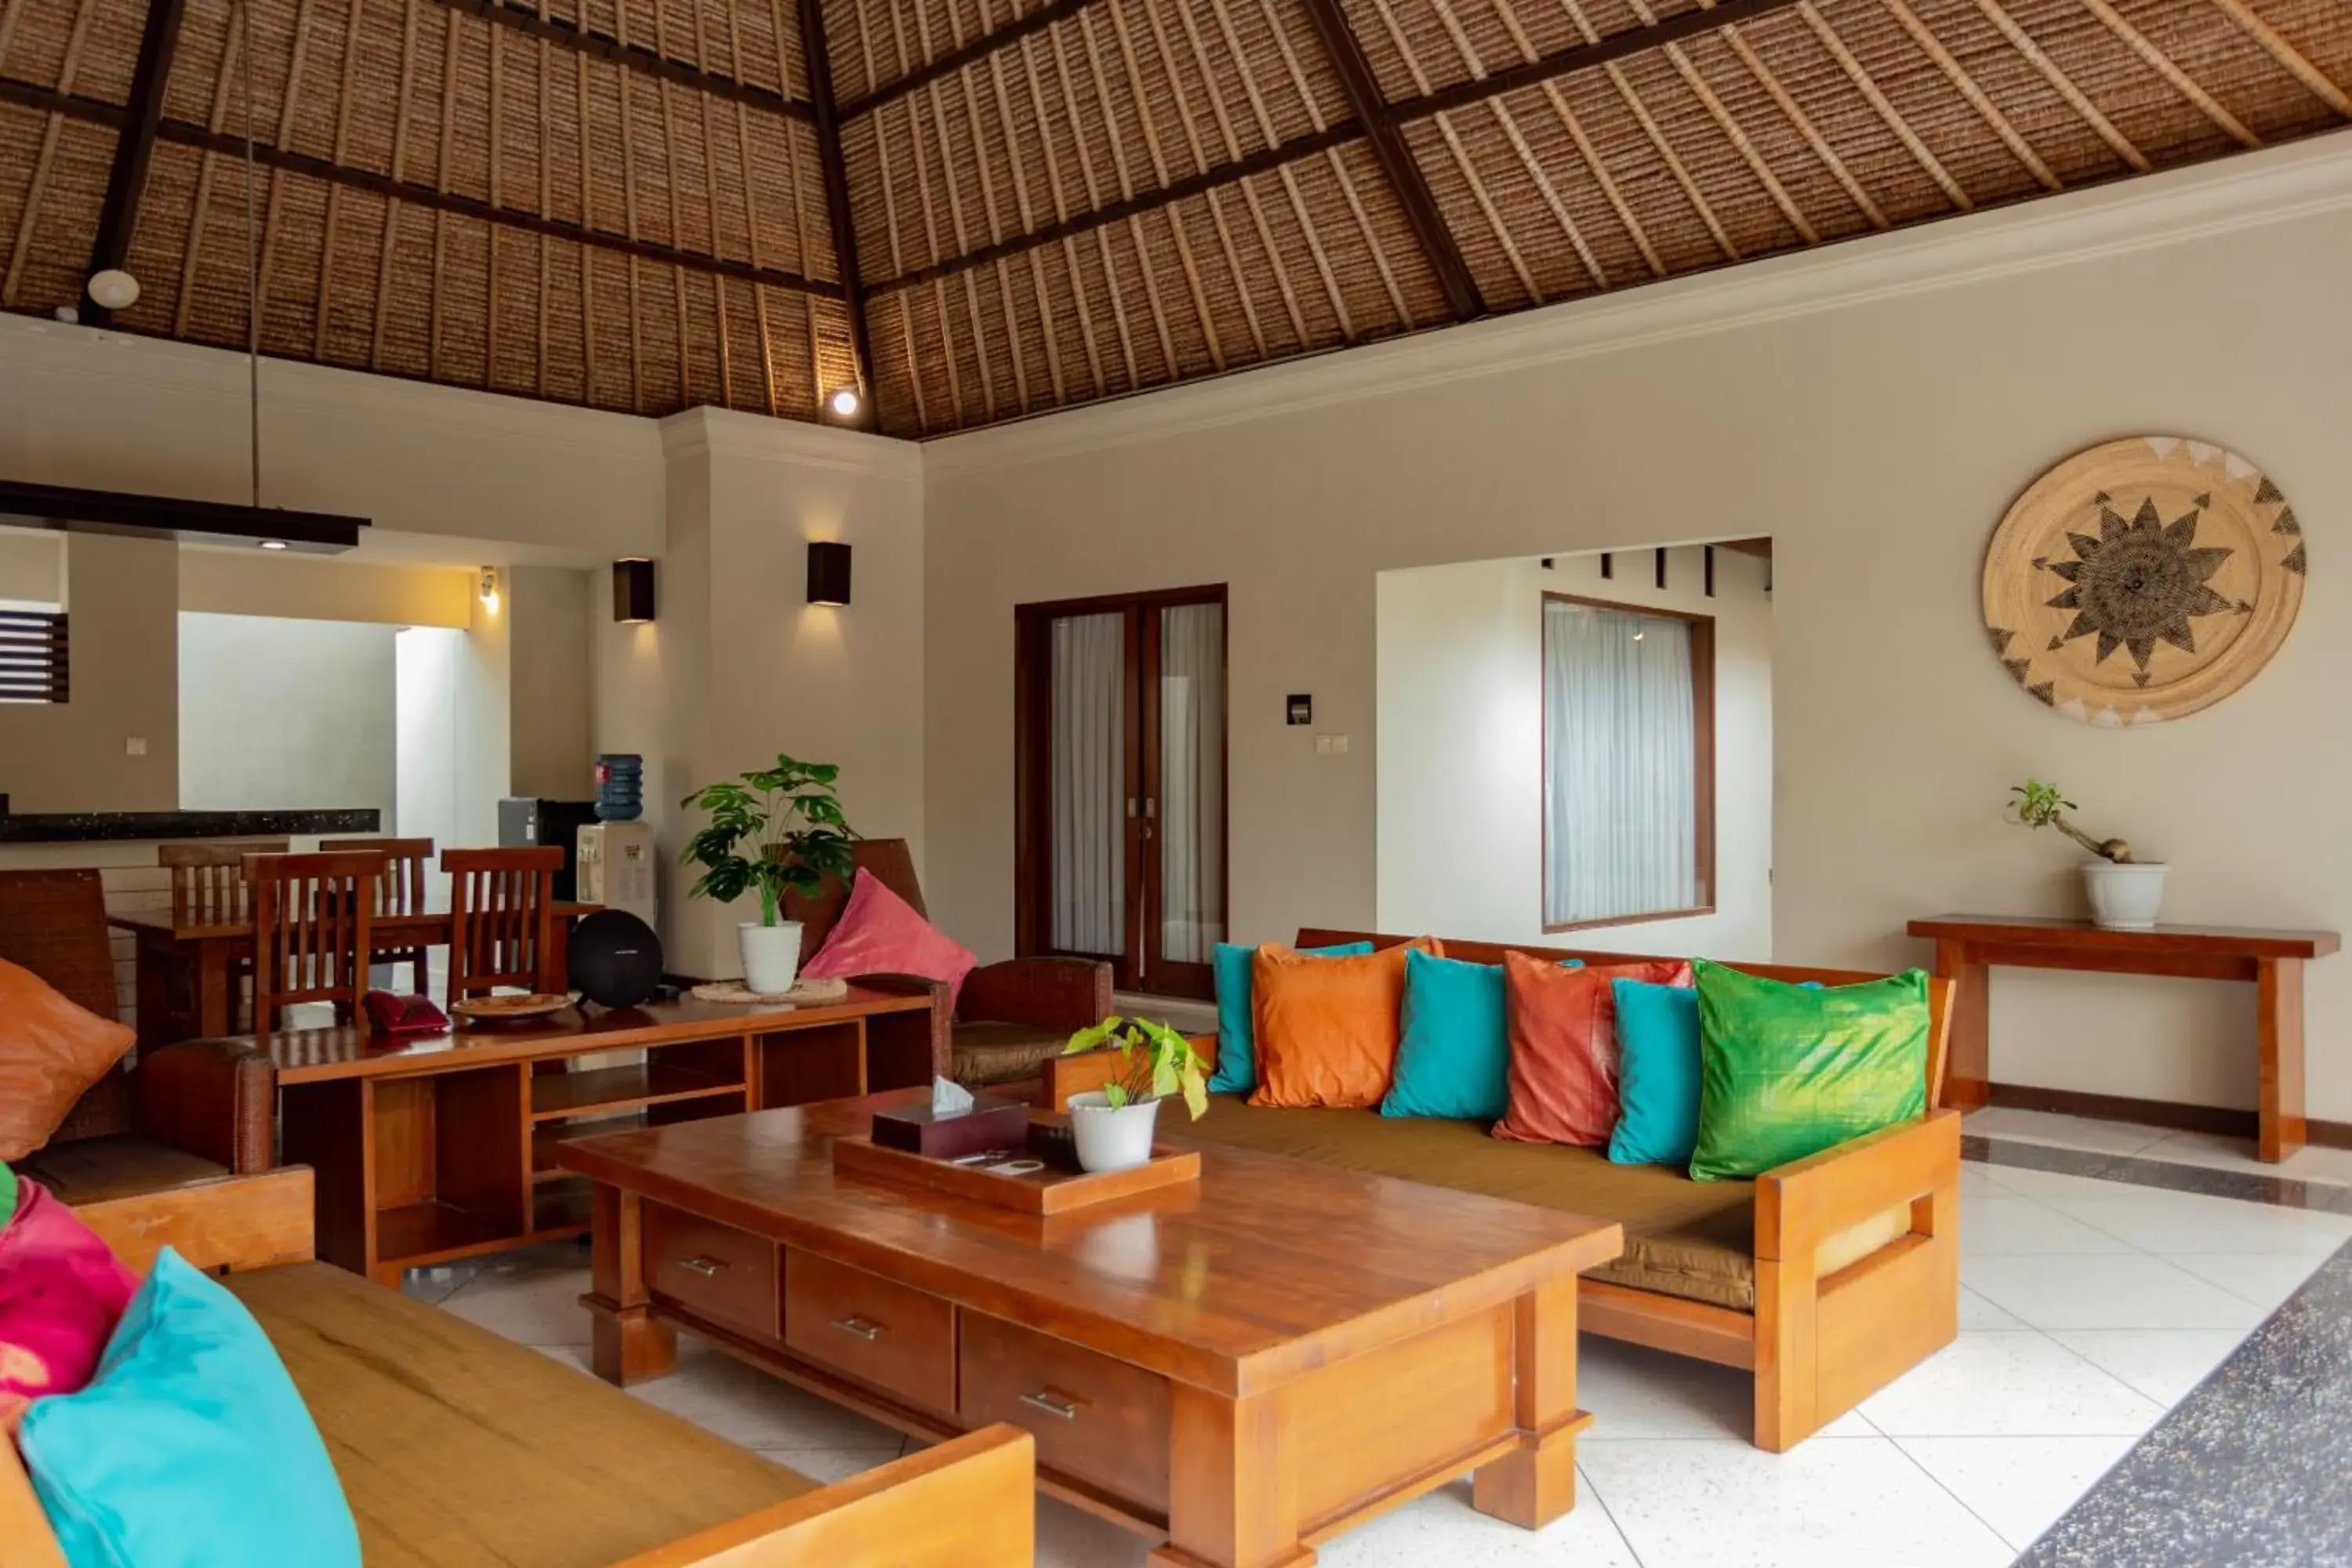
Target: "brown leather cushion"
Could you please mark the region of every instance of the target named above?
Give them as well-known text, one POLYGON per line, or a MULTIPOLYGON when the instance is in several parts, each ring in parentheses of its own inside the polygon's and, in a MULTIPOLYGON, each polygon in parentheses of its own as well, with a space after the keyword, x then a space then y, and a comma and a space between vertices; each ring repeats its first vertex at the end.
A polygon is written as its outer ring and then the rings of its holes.
POLYGON ((226 1282, 266 1329, 321 1431, 356 1519, 367 1568, 601 1568, 813 1489, 815 1483, 635 1399, 554 1359, 325 1264, 302 1264, 226 1277, 226 1282))
POLYGON ((1625 1251, 1619 1259, 1589 1271, 1591 1277, 1744 1311, 1754 1310, 1753 1184, 1736 1181, 1697 1183, 1668 1166, 1614 1166, 1594 1149, 1497 1142, 1482 1122, 1382 1117, 1370 1110, 1262 1109, 1221 1094, 1200 1121, 1162 1123, 1169 1132, 1614 1220, 1625 1227, 1625 1251))
POLYGON ((78 1205, 121 1197, 141 1195, 231 1173, 223 1164, 142 1137, 120 1135, 53 1142, 16 1164, 20 1173, 39 1181, 66 1204, 78 1205))
POLYGON ((79 1100, 130 1050, 135 1037, 131 1028, 78 1005, 31 970, 0 959, 0 1161, 15 1162, 47 1143, 79 1100))
POLYGON ((1020 1024, 988 1022, 959 1022, 953 1026, 951 1037, 952 1074, 957 1082, 971 1089, 1038 1078, 1045 1061, 1061 1053, 1072 1032, 1020 1024))

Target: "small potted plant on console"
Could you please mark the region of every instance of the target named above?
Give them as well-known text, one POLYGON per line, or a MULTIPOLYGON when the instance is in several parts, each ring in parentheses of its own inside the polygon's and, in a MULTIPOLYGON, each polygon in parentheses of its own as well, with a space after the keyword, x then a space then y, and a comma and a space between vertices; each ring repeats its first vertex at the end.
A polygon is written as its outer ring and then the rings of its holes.
POLYGON ((690 893, 729 903, 755 889, 760 897, 761 919, 739 925, 739 944, 746 988, 764 995, 790 992, 797 975, 802 924, 779 919, 784 890, 814 894, 828 876, 848 877, 854 869, 851 832, 835 793, 838 765, 804 763, 780 753, 772 768, 742 773, 739 779, 715 783, 686 797, 681 805, 703 810, 711 820, 687 843, 680 862, 704 868, 690 893))
POLYGON ((2156 924, 2168 868, 2164 863, 2137 861, 2130 845, 2124 838, 2095 839, 2068 821, 2063 813, 2079 809, 2053 783, 2029 778, 2022 785, 2012 786, 2010 810, 2015 821, 2030 827, 2053 826, 2095 857, 2082 867, 2095 924, 2116 930, 2150 930, 2156 924))
POLYGON ((1207 1103, 1202 1061, 1183 1034, 1165 1024, 1115 1016, 1074 1035, 1065 1048, 1065 1056, 1107 1048, 1119 1058, 1115 1076, 1103 1089, 1073 1094, 1068 1103, 1079 1164, 1087 1172, 1115 1171, 1146 1163, 1151 1159, 1159 1105, 1165 1099, 1181 1094, 1193 1119, 1204 1113, 1207 1103))

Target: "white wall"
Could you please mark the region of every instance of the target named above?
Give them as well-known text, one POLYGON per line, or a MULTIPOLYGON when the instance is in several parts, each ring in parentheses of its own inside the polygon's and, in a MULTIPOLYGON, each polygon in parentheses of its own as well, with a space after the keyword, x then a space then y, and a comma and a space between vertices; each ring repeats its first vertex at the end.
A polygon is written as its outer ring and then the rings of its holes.
POLYGON ((1771 605, 1761 560, 1729 551, 1716 552, 1717 595, 1706 596, 1700 550, 1669 551, 1668 587, 1658 589, 1651 552, 1619 553, 1606 580, 1597 553, 1556 555, 1551 570, 1528 558, 1381 573, 1376 583, 1377 928, 1491 941, 1760 959, 1771 955, 1771 605), (1542 602, 1547 592, 1707 615, 1716 622, 1716 898, 1714 914, 1546 935, 1543 928, 1542 602))
POLYGON ((69 700, 64 704, 0 704, 0 795, 10 796, 10 810, 22 813, 171 810, 177 805, 177 547, 169 542, 83 533, 66 536, 66 600, 69 619, 69 700), (133 742, 143 748, 143 755, 128 754, 133 742))
POLYGON ((568 800, 587 799, 593 792, 593 701, 589 664, 593 649, 591 579, 603 575, 559 567, 518 566, 504 574, 509 621, 510 792, 515 795, 568 800))
POLYGON ((179 616, 179 805, 185 810, 374 808, 388 829, 396 818, 395 627, 380 625, 185 613, 179 616))
MULTIPOLYGON (((2062 781, 2093 822, 2173 861, 2170 912, 2180 921, 2341 929, 2352 922, 2352 835, 2340 830, 2352 733, 2338 719, 2352 637, 2337 563, 2352 511, 2352 137, 2339 133, 2256 155, 1457 330, 935 443, 928 447, 928 887, 938 920, 988 957, 1012 948, 1013 606, 1020 602, 1220 581, 1231 584, 1233 922, 1245 935, 1370 921, 1376 912, 1375 577, 1399 566, 1746 534, 1775 537, 1776 952, 1784 957, 1890 967, 1927 959, 1905 921, 1948 909, 2050 912, 2079 908, 2064 847, 2001 822, 2005 789, 2028 772, 2062 781), (2095 441, 2131 432, 2190 432, 2243 451, 2277 478, 2305 523, 2315 566, 2300 623, 2273 664, 2243 693, 2190 720, 2117 733, 2072 724, 2021 697, 1987 650, 1977 607, 1984 542, 2012 499, 2051 463, 2095 441), (1283 692, 1314 691, 1319 728, 1360 737, 1349 759, 1320 758, 1278 712, 1283 692)), ((2212 985, 2193 1006, 2153 982, 2003 974, 1996 980, 1994 1075, 2004 1080, 2250 1105, 2254 1079, 2247 992, 2212 985)), ((2352 959, 2329 958, 2309 971, 2310 1111, 2352 1120, 2352 959)))
POLYGON ((48 605, 61 604, 64 591, 64 535, 49 531, 0 526, 0 601, 48 605))

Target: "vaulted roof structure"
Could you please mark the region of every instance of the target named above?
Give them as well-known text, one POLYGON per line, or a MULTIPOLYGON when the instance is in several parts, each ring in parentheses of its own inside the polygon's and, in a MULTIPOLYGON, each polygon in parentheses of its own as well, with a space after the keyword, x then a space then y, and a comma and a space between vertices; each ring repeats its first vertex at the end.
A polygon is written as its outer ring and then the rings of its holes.
POLYGON ((251 279, 264 353, 653 416, 705 404, 816 420, 837 387, 861 386, 868 420, 895 436, 932 435, 1793 250, 2278 142, 2352 120, 2352 8, 2339 0, 0 0, 0 308, 241 348, 251 279), (139 279, 139 300, 110 314, 83 291, 107 268, 139 279))

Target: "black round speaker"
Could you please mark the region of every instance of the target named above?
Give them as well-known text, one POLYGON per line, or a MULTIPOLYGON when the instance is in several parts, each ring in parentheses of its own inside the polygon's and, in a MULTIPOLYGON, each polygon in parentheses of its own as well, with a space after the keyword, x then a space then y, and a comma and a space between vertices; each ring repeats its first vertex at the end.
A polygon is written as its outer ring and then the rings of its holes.
POLYGON ((620 910, 604 910, 584 917, 574 926, 569 942, 568 977, 570 984, 588 999, 608 1007, 633 1007, 654 996, 663 973, 663 952, 657 934, 641 919, 620 910))

